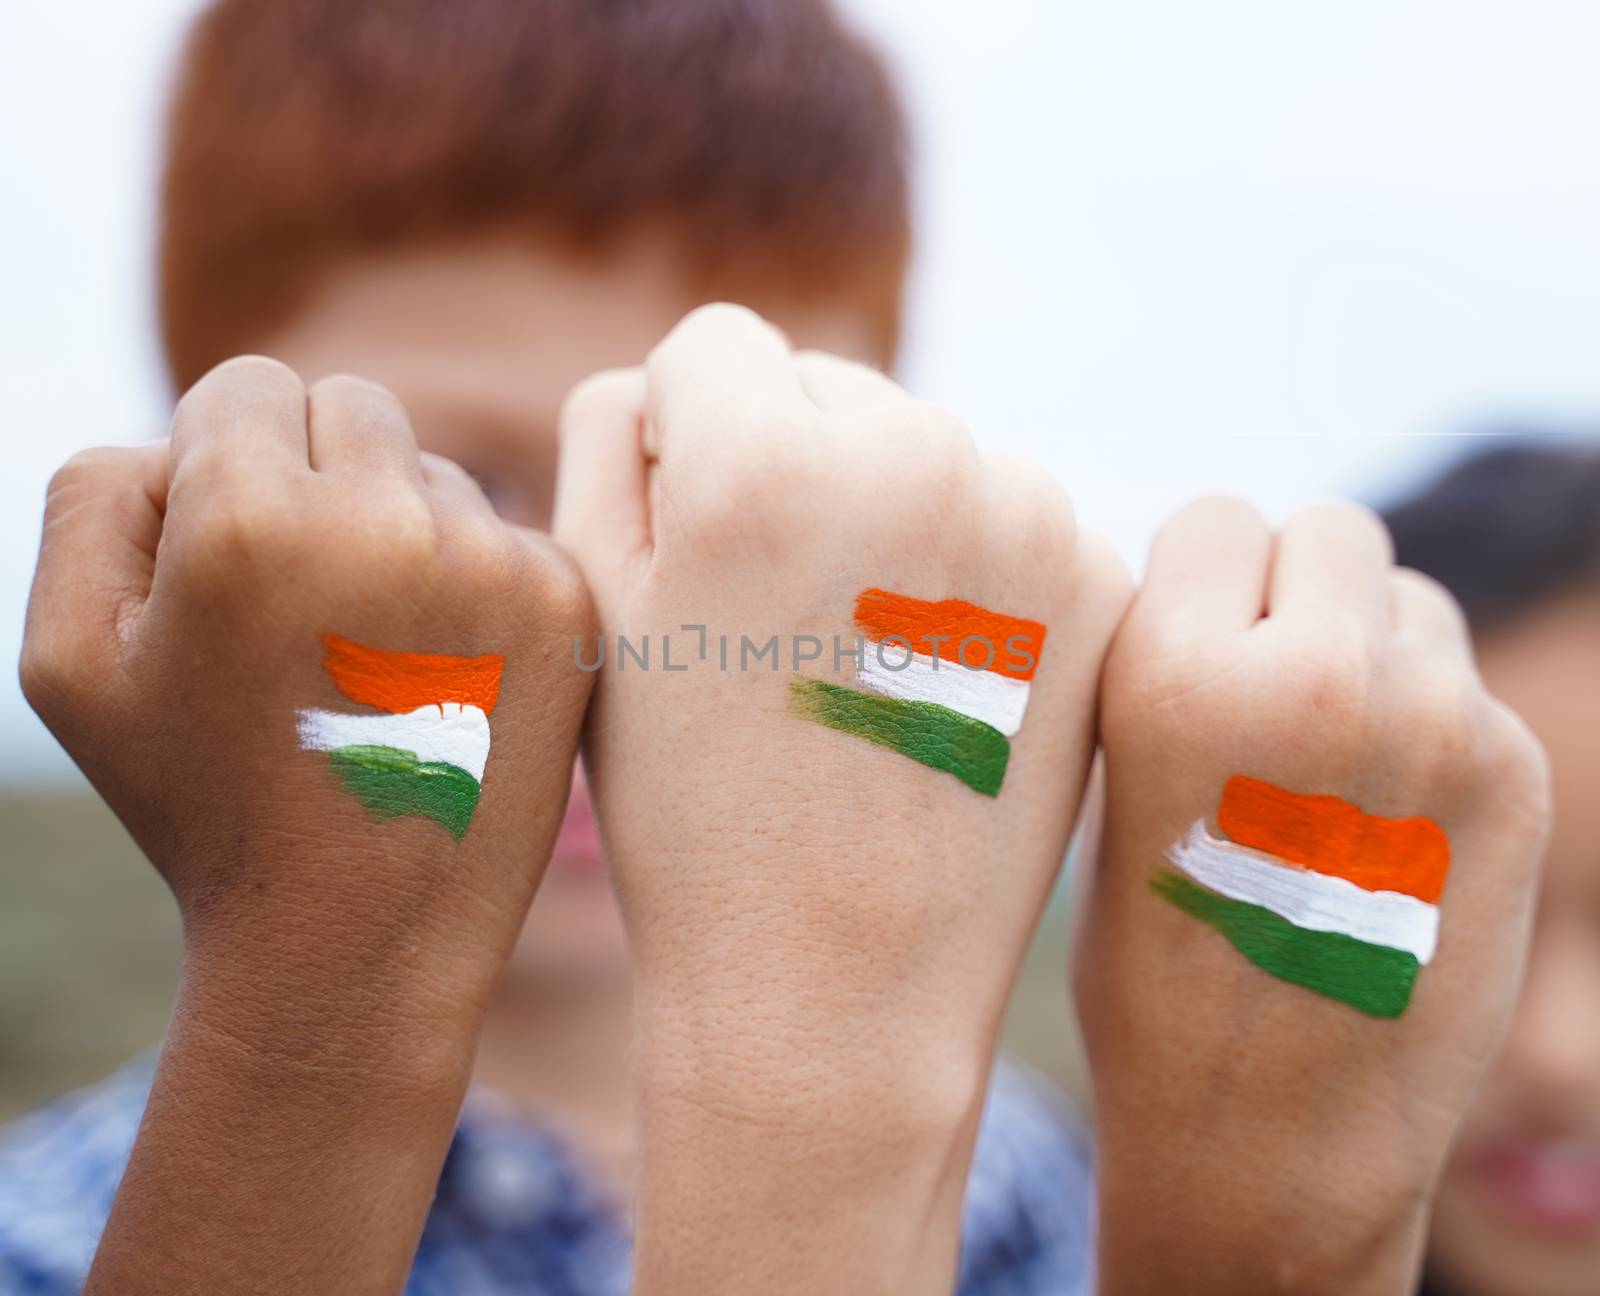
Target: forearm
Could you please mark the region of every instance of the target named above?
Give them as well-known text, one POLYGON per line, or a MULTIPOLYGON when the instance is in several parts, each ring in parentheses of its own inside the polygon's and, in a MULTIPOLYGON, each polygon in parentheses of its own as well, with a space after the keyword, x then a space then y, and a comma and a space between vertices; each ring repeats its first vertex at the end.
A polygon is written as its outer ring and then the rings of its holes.
POLYGON ((331 981, 321 999, 267 1011, 272 995, 244 996, 236 973, 225 980, 187 974, 136 1144, 86 1287, 89 1296, 170 1296, 273 1292, 275 1296, 397 1293, 402 1289, 452 1133, 470 1068, 475 1022, 442 1032, 405 1023, 407 995, 394 983, 377 1004, 331 981))
POLYGON ((965 1181, 984 1095, 987 1068, 980 1059, 942 1059, 907 1069, 890 1048, 878 1057, 832 1054, 820 1044, 814 1049, 765 1015, 747 1025, 752 1040, 705 1041, 692 1064, 643 1047, 638 1062, 646 1078, 642 1103, 635 1284, 639 1296, 695 1296, 710 1291, 914 1293, 918 1296, 954 1289, 965 1181))

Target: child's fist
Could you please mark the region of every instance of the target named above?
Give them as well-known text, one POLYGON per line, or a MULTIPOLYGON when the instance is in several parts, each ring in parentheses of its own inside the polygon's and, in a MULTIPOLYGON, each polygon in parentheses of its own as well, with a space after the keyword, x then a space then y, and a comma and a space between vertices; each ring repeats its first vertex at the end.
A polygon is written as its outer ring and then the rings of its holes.
POLYGON ((307 390, 287 367, 246 357, 217 367, 179 403, 168 443, 79 454, 54 478, 20 669, 26 694, 170 883, 184 915, 191 956, 262 970, 296 968, 307 978, 341 969, 370 977, 465 972, 450 990, 480 997, 518 929, 560 817, 590 678, 571 667, 570 636, 589 627, 587 597, 576 571, 546 539, 501 524, 471 478, 446 460, 419 454, 404 411, 387 390, 354 378, 329 378, 307 390))
MULTIPOLYGON (((1102 705, 1108 806, 1101 859, 1078 953, 1078 994, 1101 1113, 1107 1238, 1134 1214, 1173 1220, 1202 1200, 1219 1242, 1268 1265, 1292 1238, 1303 1291, 1365 1291, 1349 1257, 1415 1259, 1421 1202, 1431 1188, 1458 1120, 1503 1028, 1515 992, 1548 805, 1542 756, 1522 725, 1482 689, 1460 611, 1432 581, 1393 567, 1387 533, 1368 511, 1336 503, 1304 509, 1275 537, 1248 505, 1217 499, 1190 506, 1162 530, 1151 551, 1148 577, 1108 657, 1102 705)), ((1115 1290, 1150 1290, 1167 1279, 1161 1248, 1144 1248, 1128 1268, 1110 1246, 1106 1273, 1115 1290)), ((1226 1291, 1253 1291, 1247 1270, 1233 1270, 1226 1291)))
POLYGON ((1078 530, 1067 498, 1039 468, 981 454, 963 425, 869 369, 819 354, 794 354, 776 331, 747 311, 722 305, 691 313, 653 353, 645 370, 591 381, 568 402, 556 531, 586 570, 608 638, 585 754, 636 959, 646 1167, 640 1202, 641 1276, 672 1271, 688 1290, 727 1289, 778 1218, 807 1218, 808 1230, 786 1230, 765 1259, 786 1290, 935 1290, 951 1281, 956 1229, 920 1231, 959 1208, 962 1177, 1004 1005, 1025 945, 1063 855, 1090 759, 1100 658, 1128 595, 1127 574, 1106 547, 1078 530), (665 1163, 677 1174, 669 1185, 650 1171, 665 1163))

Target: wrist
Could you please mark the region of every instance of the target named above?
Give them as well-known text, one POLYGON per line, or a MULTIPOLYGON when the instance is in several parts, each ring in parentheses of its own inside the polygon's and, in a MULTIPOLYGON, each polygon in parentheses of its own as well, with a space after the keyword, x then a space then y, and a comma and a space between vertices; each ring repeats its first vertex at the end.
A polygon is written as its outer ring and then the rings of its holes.
POLYGON ((226 1025, 238 1016, 240 1029, 279 1035, 316 1035, 377 1046, 387 1037, 441 1038, 453 1044, 473 1036, 521 926, 522 907, 477 894, 442 877, 433 860, 390 859, 386 877, 343 866, 337 857, 326 855, 272 870, 277 874, 181 902, 184 942, 182 985, 188 997, 206 1005, 206 1020, 226 1025), (307 869, 320 871, 321 878, 307 879, 307 869))
POLYGON ((211 926, 202 938, 186 932, 182 973, 168 1038, 212 1058, 230 1054, 241 1075, 256 1067, 297 1085, 332 1080, 374 1088, 387 1085, 416 1091, 418 1087, 452 1086, 469 1071, 493 974, 465 967, 424 947, 384 949, 307 929, 286 934, 259 923, 247 939, 211 926))
POLYGON ((283 1004, 280 1011, 262 1012, 268 994, 239 995, 240 978, 208 975, 189 964, 185 973, 144 1116, 86 1291, 116 1293, 171 1292, 176 1272, 209 1291, 242 1290, 270 1271, 292 1289, 308 1264, 318 1272, 317 1289, 354 1293, 398 1291, 403 1284, 449 1144, 470 1070, 472 1047, 432 1047, 413 1030, 348 1030, 346 1008, 314 1003, 283 1004))
POLYGON ((955 1282, 965 1189, 985 1088, 964 1078, 894 1077, 882 1071, 871 1085, 848 1079, 825 1086, 806 1084, 788 1098, 748 1089, 732 1079, 680 1087, 645 1079, 640 1115, 640 1177, 636 1207, 638 1265, 635 1289, 643 1296, 757 1288, 776 1296, 834 1290, 884 1294, 951 1290, 955 1282))
POLYGON ((664 994, 642 985, 636 995, 634 1048, 641 1110, 669 1123, 779 1127, 805 1135, 852 1130, 864 1138, 910 1148, 957 1138, 981 1113, 993 1059, 993 1040, 963 1037, 955 1023, 910 1012, 886 1013, 877 998, 836 1009, 809 999, 789 1005, 772 993, 757 1002, 744 993, 725 1000, 705 988, 691 995, 664 994))
POLYGON ((1162 1290, 1233 1296, 1292 1292, 1299 1296, 1381 1296, 1413 1289, 1420 1270, 1431 1198, 1427 1175, 1403 1168, 1390 1148, 1368 1149, 1371 1155, 1357 1156, 1338 1145, 1339 1133, 1326 1131, 1316 1140, 1286 1134, 1263 1118, 1258 1129, 1235 1136, 1213 1125, 1165 1135, 1150 1126, 1126 1125, 1102 1112, 1099 1128, 1099 1268, 1101 1296, 1162 1290))
POLYGON ((779 1293, 846 1289, 863 1292, 947 1291, 953 1284, 966 1175, 987 1088, 989 1058, 986 1051, 935 1046, 880 1029, 875 1050, 867 1036, 750 1012, 711 1014, 738 1026, 687 1028, 693 1013, 665 1028, 648 1014, 638 1024, 640 1148, 638 1290, 643 1294, 734 1289, 759 1271, 763 1290, 779 1293), (681 1238, 725 1239, 715 1251, 677 1245, 681 1238))

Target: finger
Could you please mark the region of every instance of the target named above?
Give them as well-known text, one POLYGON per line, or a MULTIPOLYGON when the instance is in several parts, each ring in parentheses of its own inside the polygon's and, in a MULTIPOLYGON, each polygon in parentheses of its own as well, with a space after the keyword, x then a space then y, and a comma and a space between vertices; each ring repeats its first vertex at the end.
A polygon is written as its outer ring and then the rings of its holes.
POLYGON ((1424 643, 1467 662, 1473 659, 1472 641, 1466 618, 1453 596, 1436 580, 1412 569, 1398 568, 1390 572, 1388 593, 1391 620, 1398 635, 1424 643))
POLYGON ((605 579, 599 574, 650 550, 652 533, 649 499, 649 470, 642 438, 647 395, 645 374, 642 368, 601 373, 577 385, 565 400, 559 421, 560 441, 553 531, 558 540, 577 556, 592 580, 605 579))
POLYGON ((424 452, 417 457, 425 494, 436 512, 484 523, 498 522, 498 515, 479 482, 466 470, 454 461, 440 455, 424 452))
POLYGON ((424 451, 418 454, 419 466, 424 486, 430 491, 466 502, 470 499, 474 504, 493 512, 493 506, 478 480, 467 470, 446 456, 424 451))
POLYGON ((1267 576, 1272 549, 1272 534, 1260 514, 1248 501, 1215 495, 1190 503, 1160 528, 1152 542, 1142 588, 1135 605, 1137 616, 1157 613, 1223 632, 1247 629, 1259 620, 1264 610, 1267 576))
POLYGON ((1291 517, 1278 538, 1268 596, 1268 615, 1278 616, 1304 610, 1324 616, 1329 608, 1341 608, 1371 625, 1386 625, 1389 613, 1388 577, 1393 564, 1393 549, 1386 527, 1372 510, 1340 500, 1303 507, 1291 517))
POLYGON ((97 449, 75 455, 53 478, 48 491, 40 553, 27 613, 27 655, 35 661, 63 661, 73 655, 72 645, 112 646, 124 635, 150 594, 167 497, 168 443, 163 441, 140 446, 97 449))
POLYGON ((424 483, 415 436, 408 415, 398 398, 382 385, 349 375, 335 375, 318 380, 308 391, 308 433, 310 466, 317 472, 402 478, 420 486, 424 483))
POLYGON ((292 470, 308 468, 307 401, 305 389, 295 372, 279 362, 260 356, 243 356, 222 363, 201 378, 179 401, 173 420, 168 461, 169 483, 176 483, 180 473, 238 468, 251 475, 270 467, 292 470))
POLYGON ((813 403, 824 409, 845 409, 906 397, 903 389, 886 375, 870 367, 819 351, 805 351, 795 354, 793 361, 802 388, 813 403))
POLYGON ((647 389, 646 454, 663 459, 672 440, 700 440, 707 437, 757 435, 778 420, 773 417, 785 408, 813 409, 800 382, 789 347, 780 333, 749 309, 722 303, 698 308, 683 319, 651 353, 646 364, 647 389))

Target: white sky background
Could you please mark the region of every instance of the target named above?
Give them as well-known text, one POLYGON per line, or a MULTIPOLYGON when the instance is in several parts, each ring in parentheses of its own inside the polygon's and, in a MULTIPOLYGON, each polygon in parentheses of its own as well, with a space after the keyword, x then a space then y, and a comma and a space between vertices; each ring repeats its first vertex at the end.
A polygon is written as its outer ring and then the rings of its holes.
MULTIPOLYGON (((1513 417, 1575 423, 1600 411, 1600 172, 1593 141, 1600 114, 1600 7, 1585 0, 1208 0, 843 0, 890 51, 910 98, 918 140, 921 238, 903 380, 963 415, 985 443, 1038 456, 1069 485, 1085 522, 1109 530, 1135 562, 1160 517, 1199 490, 1227 489, 1253 496, 1275 517, 1301 499, 1341 491, 1379 497, 1461 444, 1452 434, 1513 417)), ((5 460, 0 489, 0 781, 31 783, 69 778, 70 766, 25 707, 13 677, 44 485, 52 468, 81 445, 138 440, 164 428, 167 411, 152 338, 148 261, 156 136, 166 70, 195 0, 126 0, 88 5, 24 0, 9 6, 0 63, 0 377, 5 460)))

